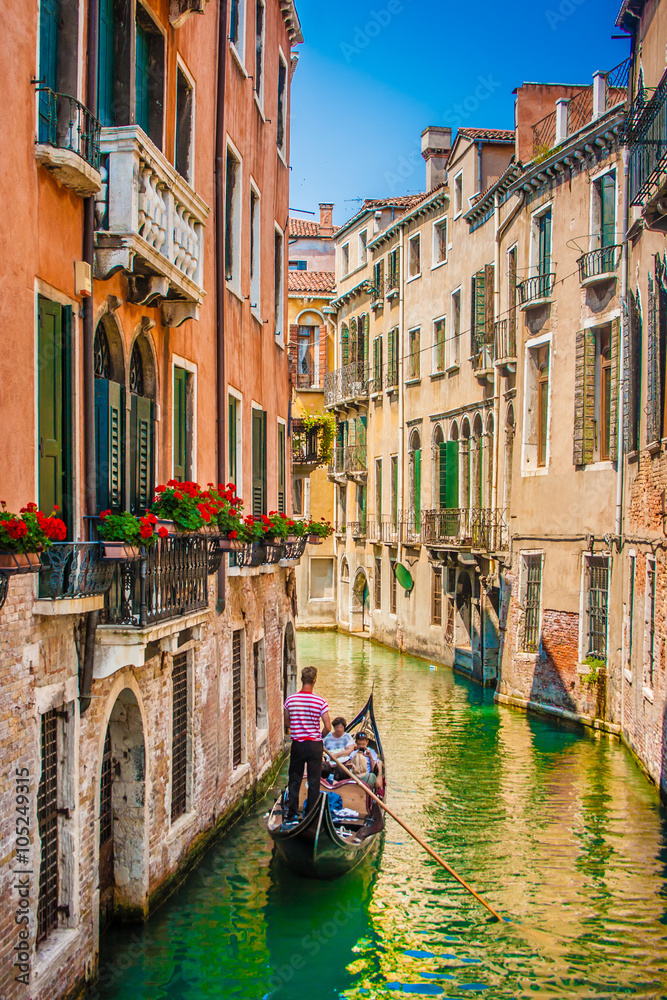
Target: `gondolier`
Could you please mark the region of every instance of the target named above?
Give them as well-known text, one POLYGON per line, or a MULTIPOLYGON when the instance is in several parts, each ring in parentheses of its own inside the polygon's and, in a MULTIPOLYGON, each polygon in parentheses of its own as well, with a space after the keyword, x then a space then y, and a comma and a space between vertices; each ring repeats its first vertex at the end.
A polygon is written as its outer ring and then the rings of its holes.
POLYGON ((315 808, 319 801, 323 750, 323 739, 331 730, 328 704, 324 699, 314 693, 313 689, 317 678, 317 669, 310 665, 301 671, 302 690, 286 698, 284 707, 285 725, 292 738, 288 784, 288 807, 284 826, 298 823, 299 794, 305 763, 307 771, 308 797, 308 810, 315 808))

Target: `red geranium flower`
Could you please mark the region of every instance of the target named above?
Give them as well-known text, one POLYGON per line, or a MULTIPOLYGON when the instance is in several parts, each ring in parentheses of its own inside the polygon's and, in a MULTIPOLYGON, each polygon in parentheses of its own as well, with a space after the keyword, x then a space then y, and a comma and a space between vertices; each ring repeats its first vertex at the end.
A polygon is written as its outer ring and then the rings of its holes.
POLYGON ((107 516, 108 516, 112 513, 111 510, 106 510, 100 512, 99 516, 101 520, 105 520, 107 516))
POLYGON ((170 535, 166 527, 162 526, 158 528, 157 533, 160 538, 166 538, 170 535))
POLYGON ((233 530, 228 533, 229 540, 230 539, 237 539, 238 535, 237 531, 233 530))

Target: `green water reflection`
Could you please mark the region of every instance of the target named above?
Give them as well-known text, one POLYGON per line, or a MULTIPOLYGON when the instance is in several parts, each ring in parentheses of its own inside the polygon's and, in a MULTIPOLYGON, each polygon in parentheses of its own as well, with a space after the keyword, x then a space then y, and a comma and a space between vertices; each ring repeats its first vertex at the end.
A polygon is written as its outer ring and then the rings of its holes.
POLYGON ((382 848, 357 871, 334 883, 309 882, 287 873, 273 857, 262 819, 270 803, 266 800, 207 855, 200 866, 142 930, 110 932, 102 941, 101 981, 95 993, 104 1000, 200 1000, 213 997, 228 1000, 361 1000, 405 994, 460 998, 564 998, 667 997, 667 822, 656 795, 626 751, 617 744, 493 705, 492 695, 443 669, 368 642, 334 634, 302 633, 298 642, 300 667, 312 662, 320 669, 319 692, 329 699, 333 713, 352 715, 365 700, 375 676, 376 711, 386 751, 392 805, 511 922, 499 925, 390 821, 382 848))

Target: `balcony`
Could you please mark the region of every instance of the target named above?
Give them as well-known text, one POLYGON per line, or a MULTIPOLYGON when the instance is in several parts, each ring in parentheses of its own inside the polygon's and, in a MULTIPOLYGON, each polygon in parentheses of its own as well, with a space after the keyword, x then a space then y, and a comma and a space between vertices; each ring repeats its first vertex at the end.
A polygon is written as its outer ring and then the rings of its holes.
POLYGON ((496 322, 494 326, 495 352, 495 363, 502 375, 516 371, 516 321, 515 316, 496 322))
POLYGON ((394 546, 398 545, 399 537, 399 522, 398 515, 383 517, 378 525, 379 533, 379 540, 384 544, 394 546))
POLYGON ((555 281, 555 273, 544 273, 527 278, 517 284, 517 291, 519 299, 520 309, 523 311, 544 306, 550 303, 555 281))
POLYGON ((339 405, 343 406, 368 399, 369 394, 370 370, 361 362, 354 362, 325 375, 324 382, 325 406, 332 407, 339 405))
POLYGON ((474 374, 478 381, 482 384, 493 381, 494 373, 494 344, 482 344, 479 349, 478 353, 473 356, 472 361, 472 367, 474 374))
POLYGON ((361 520, 363 521, 349 522, 348 527, 353 539, 358 540, 366 540, 367 524, 365 520, 361 520))
POLYGON ((344 452, 344 471, 351 476, 355 476, 361 474, 366 474, 367 470, 367 450, 365 445, 356 444, 345 447, 344 452))
POLYGON ((318 426, 307 429, 302 420, 292 420, 292 466, 295 472, 306 472, 311 471, 321 464, 319 451, 321 430, 318 426))
POLYGON ((112 584, 114 565, 100 558, 100 542, 58 542, 52 544, 41 556, 42 567, 40 571, 38 598, 35 604, 35 613, 41 615, 78 614, 103 608, 105 594, 112 584))
POLYGON ((437 509, 422 512, 422 535, 424 544, 429 548, 438 549, 467 549, 480 552, 493 552, 506 551, 508 547, 509 537, 505 511, 500 509, 485 509, 466 508, 462 509, 437 509))
POLYGON ((39 115, 39 127, 35 155, 38 162, 52 173, 62 185, 84 198, 97 194, 102 186, 100 171, 100 123, 87 108, 73 97, 57 93, 46 87, 38 87, 39 115))
POLYGON ((328 471, 328 477, 335 479, 344 477, 345 471, 345 449, 341 446, 335 446, 333 453, 332 460, 329 464, 328 471))
POLYGON ((322 380, 320 374, 320 366, 317 364, 309 364, 303 361, 296 360, 293 366, 290 358, 290 378, 293 386, 297 391, 306 390, 311 390, 322 391, 322 380))
POLYGON ((164 325, 175 327, 188 319, 197 319, 204 294, 204 232, 209 208, 166 159, 138 125, 101 129, 101 145, 103 186, 96 204, 95 277, 104 281, 121 269, 128 273, 128 301, 153 307, 161 304, 164 325))
POLYGON ((577 261, 579 268, 581 286, 593 285, 615 278, 616 273, 620 260, 622 248, 619 244, 591 251, 581 256, 577 261))
MULTIPOLYGON (((667 77, 653 93, 643 89, 639 91, 629 111, 625 126, 625 139, 630 148, 629 171, 629 204, 641 207, 643 215, 650 220, 653 215, 664 220, 664 211, 659 208, 658 203, 664 196, 667 185, 667 77)), ((665 226, 664 221, 660 227, 664 232, 665 226)))
POLYGON ((421 511, 404 511, 400 519, 400 525, 401 539, 404 544, 410 546, 420 546, 422 542, 422 536, 423 514, 421 511))

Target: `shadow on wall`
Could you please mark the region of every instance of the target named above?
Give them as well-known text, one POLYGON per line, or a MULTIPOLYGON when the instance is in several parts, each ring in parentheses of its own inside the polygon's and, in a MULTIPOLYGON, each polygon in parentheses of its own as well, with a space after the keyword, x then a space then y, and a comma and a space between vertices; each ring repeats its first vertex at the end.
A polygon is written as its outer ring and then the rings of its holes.
POLYGON ((539 649, 539 656, 535 663, 529 700, 542 704, 556 707, 577 713, 580 709, 573 695, 577 679, 578 653, 578 615, 567 616, 562 613, 545 611, 542 624, 542 637, 539 649), (552 615, 556 616, 556 621, 549 620, 552 615), (571 623, 563 620, 568 618, 572 618, 571 623))
POLYGON ((660 789, 661 798, 664 804, 667 805, 667 702, 663 711, 662 732, 662 756, 661 760, 660 789))

